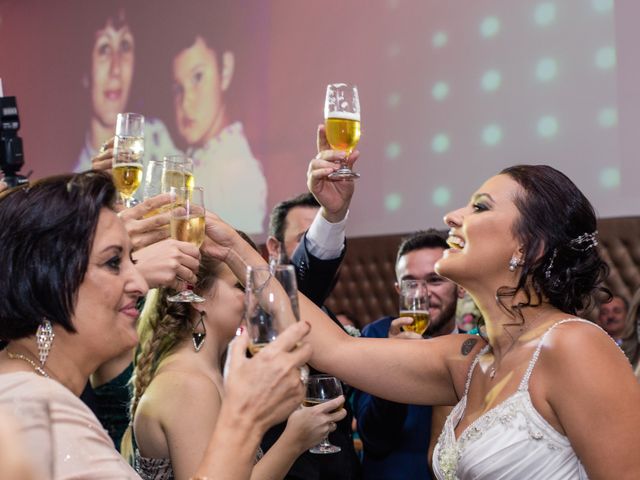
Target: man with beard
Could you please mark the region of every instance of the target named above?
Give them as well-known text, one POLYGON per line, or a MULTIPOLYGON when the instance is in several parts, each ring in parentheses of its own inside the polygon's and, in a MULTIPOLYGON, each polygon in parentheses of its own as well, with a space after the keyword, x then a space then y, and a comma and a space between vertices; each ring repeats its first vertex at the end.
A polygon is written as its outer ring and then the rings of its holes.
MULTIPOLYGON (((363 480, 430 479, 427 453, 429 449, 431 435, 438 436, 450 408, 399 404, 376 397, 357 390, 354 395, 354 411, 356 416, 359 435, 363 443, 363 480)), ((459 290, 456 284, 438 275, 434 270, 434 266, 448 247, 444 233, 432 229, 424 232, 418 232, 403 240, 399 248, 396 261, 396 288, 399 292, 400 281, 407 279, 425 279, 428 288, 430 323, 424 337, 428 338, 447 334, 456 333, 455 314, 459 290)), ((412 323, 412 318, 384 317, 364 327, 363 337, 420 339, 424 338, 413 332, 402 332, 402 326, 412 323)))

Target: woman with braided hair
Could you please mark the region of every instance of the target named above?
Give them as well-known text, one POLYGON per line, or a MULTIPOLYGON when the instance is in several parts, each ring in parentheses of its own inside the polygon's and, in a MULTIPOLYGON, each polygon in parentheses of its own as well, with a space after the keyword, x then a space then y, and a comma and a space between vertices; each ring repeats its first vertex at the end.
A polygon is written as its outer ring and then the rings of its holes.
MULTIPOLYGON (((193 474, 202 457, 217 420, 224 396, 222 364, 227 345, 234 336, 243 314, 243 289, 230 269, 223 263, 203 253, 195 289, 206 301, 202 303, 176 303, 166 301, 175 291, 166 288, 160 289, 149 295, 140 319, 139 330, 141 344, 132 381, 134 388, 131 410, 132 426, 123 441, 122 450, 125 456, 133 454, 135 467, 144 479, 162 479, 166 478, 187 479, 193 474)), ((310 408, 298 409, 290 415, 284 434, 254 467, 251 479, 272 479, 283 478, 297 457, 306 450, 321 441, 347 413, 340 406, 345 399, 341 397, 310 408)))

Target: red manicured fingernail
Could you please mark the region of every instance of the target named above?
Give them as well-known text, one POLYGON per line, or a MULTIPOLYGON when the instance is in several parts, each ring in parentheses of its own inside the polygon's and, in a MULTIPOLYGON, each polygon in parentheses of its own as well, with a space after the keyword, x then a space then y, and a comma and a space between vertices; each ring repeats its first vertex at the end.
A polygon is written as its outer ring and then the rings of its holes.
POLYGON ((239 326, 236 331, 236 336, 240 336, 244 332, 245 328, 244 326, 239 326))

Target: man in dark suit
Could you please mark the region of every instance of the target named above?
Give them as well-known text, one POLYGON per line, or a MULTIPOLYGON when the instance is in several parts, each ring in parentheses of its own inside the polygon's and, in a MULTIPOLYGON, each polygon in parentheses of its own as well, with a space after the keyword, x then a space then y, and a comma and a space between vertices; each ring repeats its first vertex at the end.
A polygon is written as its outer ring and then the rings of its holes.
MULTIPOLYGON (((318 129, 318 154, 310 163, 307 176, 307 183, 310 193, 306 193, 285 201, 275 206, 271 214, 267 247, 271 261, 294 264, 296 270, 299 290, 319 306, 323 304, 333 287, 346 247, 345 227, 350 203, 354 190, 353 180, 330 181, 326 176, 338 168, 344 152, 331 151, 324 133, 324 126, 318 129)), ((314 454, 307 452, 298 458, 285 478, 289 480, 355 480, 361 477, 359 460, 354 450, 351 427, 352 412, 346 403, 347 417, 337 424, 337 428, 330 436, 330 441, 341 448, 341 452, 327 455, 314 454)), ((271 429, 263 438, 262 447, 265 452, 277 439, 284 429, 284 423, 271 429)), ((354 151, 347 162, 352 165, 359 155, 354 151)), ((334 320, 336 324, 341 325, 327 309, 323 308, 334 320)), ((349 395, 348 389, 343 385, 346 399, 349 395)), ((312 370, 311 374, 320 373, 312 370)))

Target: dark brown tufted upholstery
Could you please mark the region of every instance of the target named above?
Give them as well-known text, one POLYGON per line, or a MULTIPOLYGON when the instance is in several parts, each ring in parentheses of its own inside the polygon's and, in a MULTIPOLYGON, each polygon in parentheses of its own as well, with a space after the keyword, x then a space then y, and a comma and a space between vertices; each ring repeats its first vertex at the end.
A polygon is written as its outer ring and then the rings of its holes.
MULTIPOLYGON (((397 310, 397 295, 394 288, 395 277, 394 268, 396 251, 404 234, 349 238, 347 252, 341 271, 340 278, 326 304, 334 313, 349 312, 360 327, 385 315, 394 315, 397 310)), ((640 217, 601 219, 598 224, 600 248, 604 258, 611 266, 611 274, 605 285, 614 293, 630 299, 640 286, 640 217)))
POLYGON ((394 288, 395 276, 395 257, 401 240, 406 234, 352 238, 348 239, 347 252, 340 271, 340 277, 326 304, 334 313, 349 313, 359 328, 385 315, 394 315, 397 311, 398 306, 397 294, 394 288))
POLYGON ((598 222, 599 240, 601 252, 611 269, 606 285, 614 295, 618 295, 630 300, 640 285, 640 217, 625 217, 621 218, 602 219, 598 222))

